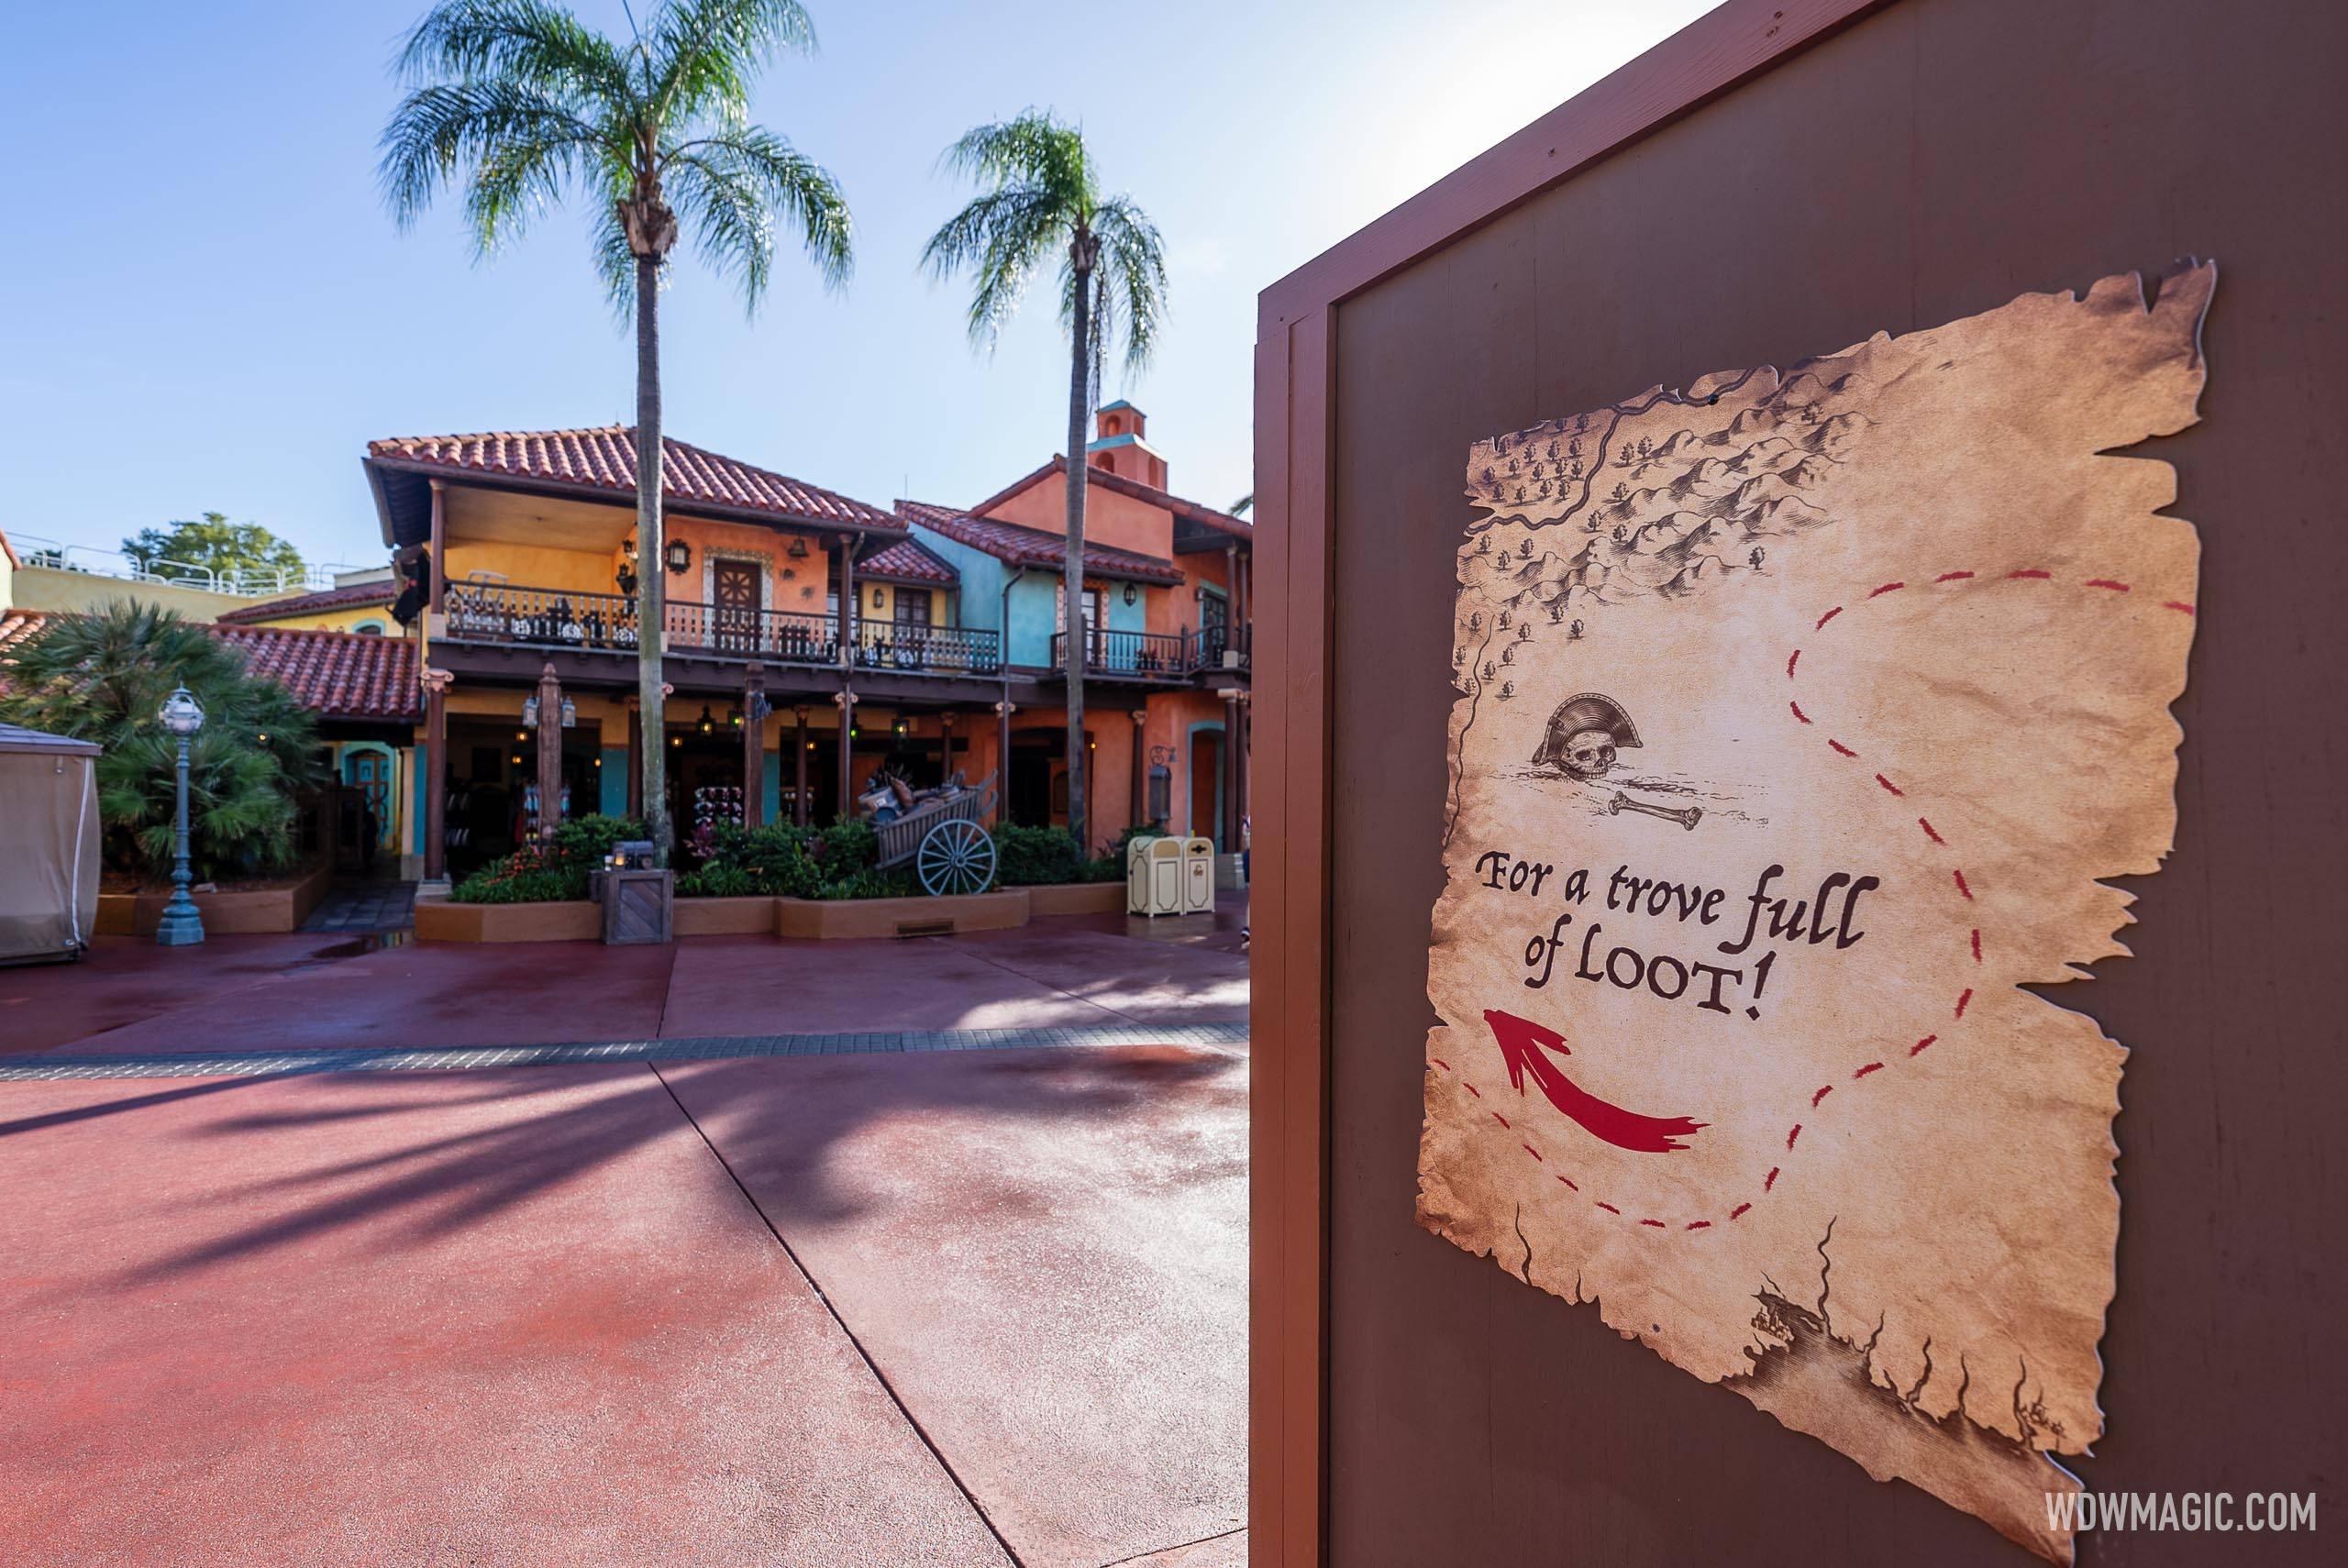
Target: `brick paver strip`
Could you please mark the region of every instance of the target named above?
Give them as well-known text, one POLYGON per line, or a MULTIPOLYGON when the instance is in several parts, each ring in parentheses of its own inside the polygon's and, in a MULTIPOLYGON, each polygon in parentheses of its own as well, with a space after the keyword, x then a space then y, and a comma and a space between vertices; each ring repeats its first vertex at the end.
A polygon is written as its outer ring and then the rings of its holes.
POLYGON ((1097 1025, 1030 1030, 1003 1029, 695 1037, 480 1047, 403 1048, 345 1048, 246 1053, 106 1055, 77 1054, 0 1059, 0 1082, 56 1079, 234 1077, 323 1072, 440 1070, 553 1063, 664 1061, 876 1052, 911 1052, 1164 1044, 1219 1047, 1246 1045, 1249 1027, 1235 1022, 1097 1025))

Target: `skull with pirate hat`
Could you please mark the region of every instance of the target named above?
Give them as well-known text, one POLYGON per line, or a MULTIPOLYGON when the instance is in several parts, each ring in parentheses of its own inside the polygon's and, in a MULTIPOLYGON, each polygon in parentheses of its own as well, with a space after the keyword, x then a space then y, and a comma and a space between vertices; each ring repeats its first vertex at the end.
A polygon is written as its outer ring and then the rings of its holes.
POLYGON ((1615 767, 1618 749, 1640 747, 1642 744, 1628 714, 1620 703, 1600 693, 1580 693, 1567 699, 1550 717, 1542 744, 1532 759, 1534 766, 1555 767, 1578 779, 1598 779, 1615 767))

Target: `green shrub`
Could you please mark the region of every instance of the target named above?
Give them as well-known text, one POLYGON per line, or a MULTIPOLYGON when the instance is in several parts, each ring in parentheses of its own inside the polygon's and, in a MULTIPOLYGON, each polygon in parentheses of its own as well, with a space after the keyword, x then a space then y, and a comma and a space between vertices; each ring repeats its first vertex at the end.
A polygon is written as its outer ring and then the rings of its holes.
POLYGON ((1063 884, 1085 880, 1085 858, 1076 839, 1065 829, 1003 823, 992 830, 999 861, 998 883, 1004 887, 1063 884))
POLYGON ((551 845, 527 845, 476 871, 451 889, 451 902, 491 904, 575 900, 588 898, 588 878, 618 842, 647 836, 640 821, 589 815, 559 823, 551 845))
POLYGON ((95 742, 104 749, 95 767, 104 859, 114 869, 156 876, 170 871, 174 856, 177 738, 162 729, 156 712, 175 687, 188 687, 205 711, 205 722, 190 746, 189 809, 192 866, 196 879, 268 872, 292 863, 298 846, 296 794, 323 778, 313 716, 280 683, 250 675, 235 647, 176 613, 130 598, 88 613, 57 614, 10 654, 14 662, 0 685, 0 721, 95 742))

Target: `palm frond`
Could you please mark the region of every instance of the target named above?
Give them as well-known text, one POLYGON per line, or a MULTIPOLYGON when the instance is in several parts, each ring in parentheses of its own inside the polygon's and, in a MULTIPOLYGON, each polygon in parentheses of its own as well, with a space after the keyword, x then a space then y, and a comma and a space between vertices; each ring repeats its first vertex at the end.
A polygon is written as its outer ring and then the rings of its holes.
POLYGON ((401 79, 411 83, 499 82, 562 96, 581 91, 616 101, 629 97, 633 91, 624 54, 606 39, 582 24, 568 10, 542 0, 442 0, 406 35, 395 66, 401 79))
POLYGON ((654 78, 648 98, 662 123, 686 123, 709 115, 729 128, 746 126, 753 71, 779 53, 812 54, 817 46, 812 19, 798 0, 669 0, 655 21, 646 46, 654 78))
POLYGON ((490 194, 468 205, 478 246, 489 251, 528 216, 527 203, 559 190, 563 178, 576 173, 581 159, 612 149, 614 138, 589 121, 580 103, 514 82, 482 81, 428 84, 413 91, 396 109, 381 139, 380 182, 398 224, 412 226, 441 188, 455 184, 466 166, 494 171, 490 194))
MULTIPOLYGON (((1098 274, 1102 282, 1104 299, 1113 299, 1115 315, 1122 318, 1125 368, 1132 373, 1145 369, 1152 358, 1163 326, 1169 292, 1162 239, 1153 222, 1128 198, 1121 194, 1101 204, 1093 213, 1092 228, 1102 246, 1098 274)), ((1104 341, 1109 310, 1102 310, 1104 341)))
POLYGON ((678 212, 692 223, 699 253, 713 269, 738 279, 748 308, 754 312, 770 277, 777 222, 789 221, 828 286, 843 287, 853 269, 852 221, 845 197, 832 175, 778 135, 749 127, 729 136, 699 139, 674 151, 668 173, 670 192, 678 212))

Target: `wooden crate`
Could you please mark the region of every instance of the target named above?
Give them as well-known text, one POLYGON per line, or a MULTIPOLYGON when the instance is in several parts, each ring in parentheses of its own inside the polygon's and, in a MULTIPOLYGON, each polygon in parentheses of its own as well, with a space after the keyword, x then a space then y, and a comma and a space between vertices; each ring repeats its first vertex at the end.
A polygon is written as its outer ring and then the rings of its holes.
POLYGON ((602 908, 602 940, 607 945, 664 944, 673 940, 673 874, 668 870, 624 869, 599 873, 598 894, 602 908))

